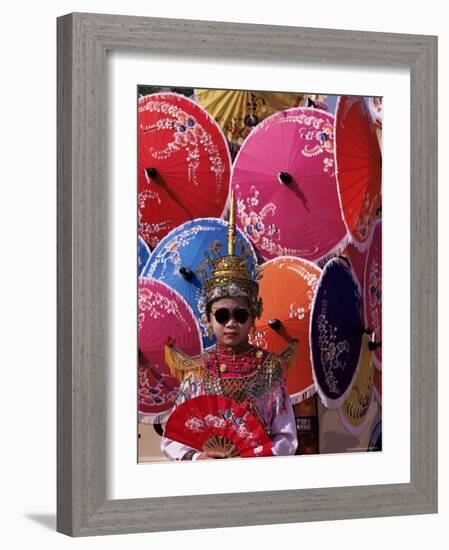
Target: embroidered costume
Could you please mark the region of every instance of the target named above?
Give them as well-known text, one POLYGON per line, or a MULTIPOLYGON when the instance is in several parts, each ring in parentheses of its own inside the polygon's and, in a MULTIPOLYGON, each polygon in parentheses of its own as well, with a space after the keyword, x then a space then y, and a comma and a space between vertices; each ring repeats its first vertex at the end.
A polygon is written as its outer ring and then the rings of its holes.
MULTIPOLYGON (((189 357, 179 350, 170 342, 166 348, 166 361, 170 367, 172 374, 181 380, 176 406, 193 397, 210 394, 225 396, 245 406, 259 419, 273 443, 273 455, 293 455, 297 447, 297 435, 294 415, 286 386, 285 371, 295 346, 294 342, 281 356, 258 349, 246 342, 236 347, 229 347, 219 343, 211 350, 196 357, 189 357)), ((196 451, 177 442, 164 438, 161 447, 162 451, 172 460, 178 460, 195 458, 196 451)))
MULTIPOLYGON (((277 355, 254 347, 247 341, 235 346, 227 346, 219 342, 215 347, 196 357, 190 357, 174 346, 174 342, 169 340, 165 349, 165 359, 170 368, 171 374, 180 381, 180 388, 175 407, 189 399, 203 395, 214 394, 227 397, 238 403, 242 404, 260 420, 264 429, 273 442, 273 454, 278 455, 294 454, 297 446, 297 436, 295 419, 286 384, 285 370, 293 356, 296 344, 292 342, 283 354, 277 355)), ((205 280, 203 288, 206 302, 209 308, 214 301, 229 297, 246 299, 254 319, 262 314, 262 302, 258 295, 259 288, 256 276, 251 275, 247 266, 247 258, 235 255, 235 220, 233 195, 231 195, 231 204, 228 234, 228 255, 216 258, 212 262, 213 270, 211 276, 205 280)), ((172 460, 182 460, 195 458, 200 453, 178 442, 163 438, 161 446, 162 451, 172 460)))

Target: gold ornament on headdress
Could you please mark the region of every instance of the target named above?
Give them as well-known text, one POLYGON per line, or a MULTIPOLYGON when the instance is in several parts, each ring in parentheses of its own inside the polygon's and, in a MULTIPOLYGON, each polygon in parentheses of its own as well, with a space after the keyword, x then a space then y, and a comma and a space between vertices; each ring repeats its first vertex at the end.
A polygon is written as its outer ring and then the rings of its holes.
POLYGON ((204 282, 204 289, 207 304, 213 300, 226 297, 238 297, 247 298, 252 312, 255 317, 260 317, 262 312, 262 300, 258 297, 259 285, 256 279, 252 277, 247 265, 247 257, 236 256, 235 249, 236 232, 234 196, 233 190, 231 193, 229 222, 228 229, 228 255, 216 258, 212 263, 213 267, 213 271, 211 277, 204 282))

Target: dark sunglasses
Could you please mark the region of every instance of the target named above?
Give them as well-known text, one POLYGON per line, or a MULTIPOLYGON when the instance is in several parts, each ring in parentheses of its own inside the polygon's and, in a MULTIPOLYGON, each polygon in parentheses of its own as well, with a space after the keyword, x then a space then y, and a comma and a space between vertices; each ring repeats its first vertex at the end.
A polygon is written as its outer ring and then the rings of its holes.
POLYGON ((218 323, 224 325, 230 320, 231 316, 237 323, 242 324, 246 323, 248 319, 250 314, 248 310, 243 308, 236 308, 232 310, 225 308, 220 308, 213 312, 212 313, 218 323))

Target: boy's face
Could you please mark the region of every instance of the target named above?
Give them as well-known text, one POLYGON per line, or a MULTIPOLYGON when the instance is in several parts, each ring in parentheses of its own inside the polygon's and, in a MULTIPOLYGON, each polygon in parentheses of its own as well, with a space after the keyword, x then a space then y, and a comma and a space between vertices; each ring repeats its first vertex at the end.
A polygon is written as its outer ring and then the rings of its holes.
POLYGON ((226 297, 216 301, 212 304, 210 317, 212 328, 218 342, 228 346, 236 346, 241 343, 247 341, 248 336, 252 323, 253 318, 250 311, 248 301, 244 298, 235 297, 237 298, 226 297), (229 318, 225 321, 219 322, 216 317, 220 320, 227 317, 229 318), (247 318, 245 322, 241 322, 246 315, 247 318))

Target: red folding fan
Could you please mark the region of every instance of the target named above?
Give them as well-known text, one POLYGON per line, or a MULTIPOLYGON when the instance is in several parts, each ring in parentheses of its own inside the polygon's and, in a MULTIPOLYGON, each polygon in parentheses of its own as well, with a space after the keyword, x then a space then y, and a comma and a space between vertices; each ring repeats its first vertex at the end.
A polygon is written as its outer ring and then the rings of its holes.
POLYGON ((205 395, 190 399, 177 407, 170 416, 165 427, 165 437, 179 442, 199 451, 216 450, 223 452, 231 451, 231 455, 243 457, 272 456, 272 443, 259 420, 243 406, 228 398, 216 395, 205 395))

